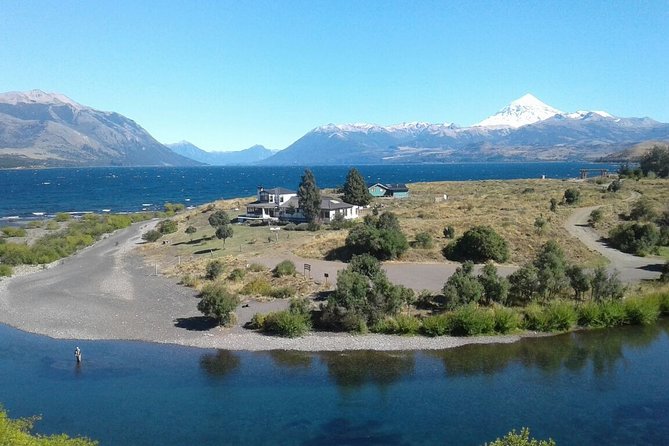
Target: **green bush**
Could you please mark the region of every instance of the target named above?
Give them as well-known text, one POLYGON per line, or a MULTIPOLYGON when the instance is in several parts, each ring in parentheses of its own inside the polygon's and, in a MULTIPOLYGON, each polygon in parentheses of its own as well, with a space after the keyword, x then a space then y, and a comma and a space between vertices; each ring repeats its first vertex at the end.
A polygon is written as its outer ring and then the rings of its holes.
POLYGON ((173 215, 176 213, 185 209, 185 205, 180 203, 174 203, 166 202, 163 207, 165 213, 169 215, 173 215))
POLYGON ((307 315, 296 313, 287 310, 267 314, 263 323, 262 328, 264 332, 284 337, 288 337, 292 338, 301 336, 308 332, 311 328, 311 321, 309 316, 307 315))
POLYGON ((598 304, 600 309, 600 317, 603 327, 614 327, 622 325, 626 323, 626 312, 623 303, 617 300, 606 300, 608 301, 603 301, 598 304))
POLYGON ((415 238, 415 242, 414 246, 417 248, 426 249, 430 249, 434 246, 433 238, 431 234, 427 232, 421 232, 416 234, 415 238))
POLYGON ((12 275, 13 274, 13 270, 11 266, 9 265, 4 264, 0 264, 0 277, 8 277, 12 275))
POLYGON ((0 443, 4 446, 96 446, 98 443, 87 438, 81 437, 71 438, 65 434, 61 434, 45 436, 31 433, 34 423, 40 419, 40 417, 33 417, 13 420, 9 418, 6 411, 0 407, 0 443))
POLYGON ((59 212, 61 213, 57 213, 54 218, 54 221, 59 222, 65 222, 70 220, 71 219, 71 215, 67 213, 63 212, 59 212))
POLYGON ((623 304, 625 312, 626 322, 632 325, 648 325, 655 322, 658 318, 660 314, 660 309, 656 300, 648 298, 634 297, 625 300, 623 304))
POLYGON ((477 303, 483 297, 485 290, 481 282, 472 275, 473 264, 470 262, 465 262, 462 266, 457 268, 454 274, 449 277, 442 290, 444 297, 446 308, 450 309, 454 309, 459 306, 471 303, 477 303))
POLYGON ((594 228, 597 224, 601 222, 603 218, 603 212, 601 208, 597 208, 592 211, 591 212, 588 220, 588 224, 592 227, 594 228))
POLYGON ((421 333, 428 336, 441 336, 450 334, 453 329, 454 316, 450 313, 443 314, 426 317, 422 320, 421 333))
POLYGON ((653 202, 649 199, 645 197, 641 197, 632 207, 630 211, 629 218, 631 220, 643 221, 647 222, 654 221, 659 215, 654 206, 653 202))
POLYGON ((483 446, 556 446, 556 442, 551 439, 545 440, 540 440, 530 437, 530 432, 528 428, 522 428, 520 432, 518 433, 514 430, 510 432, 500 439, 500 437, 491 443, 487 443, 483 446))
POLYGON ((255 313, 252 317, 251 321, 249 323, 246 327, 252 329, 258 329, 262 330, 264 326, 267 314, 257 313, 255 313))
POLYGON ((181 284, 187 287, 194 287, 199 283, 198 278, 192 275, 188 274, 185 275, 181 277, 180 284, 181 284))
POLYGON ((523 308, 524 316, 521 325, 525 329, 537 331, 544 331, 544 327, 546 326, 546 319, 544 310, 542 306, 536 303, 532 303, 523 308))
POLYGON ((241 294, 246 295, 253 295, 270 296, 272 291, 272 287, 268 280, 261 277, 257 277, 252 280, 244 285, 240 291, 241 294))
POLYGON ((213 283, 204 286, 200 294, 201 299, 196 308, 205 315, 214 318, 221 325, 228 325, 234 318, 233 312, 240 302, 239 296, 228 291, 221 283, 213 283))
POLYGON ((477 226, 467 231, 459 238, 455 241, 450 243, 444 250, 444 254, 448 259, 463 261, 470 260, 477 263, 485 262, 491 260, 501 263, 505 262, 509 256, 508 246, 505 240, 500 236, 489 226, 477 226))
POLYGON ((308 231, 310 227, 309 223, 300 223, 295 226, 295 230, 298 231, 308 231))
POLYGON ((289 231, 293 231, 296 230, 296 226, 295 223, 290 222, 283 226, 283 230, 289 231))
POLYGON ((267 270, 267 269, 264 265, 256 263, 251 263, 248 267, 248 269, 252 272, 262 272, 267 270))
POLYGON ((285 286, 281 287, 274 288, 270 291, 269 296, 276 299, 285 299, 293 297, 296 293, 295 288, 290 286, 285 286))
POLYGON ((177 232, 178 227, 176 222, 175 222, 171 220, 164 220, 160 222, 159 222, 156 228, 163 235, 177 232))
POLYGON ((492 310, 477 307, 474 303, 459 307, 453 314, 453 323, 451 333, 456 336, 469 336, 489 334, 493 333, 495 328, 495 319, 492 310))
POLYGON ((625 223, 617 226, 609 231, 609 242, 616 248, 624 252, 642 256, 646 255, 652 252, 660 240, 660 233, 655 225, 652 223, 641 224, 637 223, 625 223))
POLYGON ((390 334, 413 335, 418 334, 421 329, 421 320, 413 316, 400 314, 393 317, 387 317, 379 321, 373 325, 371 331, 378 333, 390 334))
POLYGON ((207 263, 206 267, 206 271, 205 278, 209 280, 214 280, 219 277, 222 273, 224 269, 223 263, 219 260, 212 260, 207 263))
POLYGON ((604 327, 605 325, 603 318, 601 305, 596 302, 588 301, 581 304, 577 307, 578 320, 578 324, 583 327, 588 327, 595 328, 604 327))
POLYGON ((292 276, 296 274, 296 267, 294 263, 290 260, 284 260, 277 265, 272 271, 275 277, 292 276))
POLYGON ((549 303, 544 310, 545 314, 544 323, 545 325, 543 331, 566 331, 570 330, 576 326, 578 318, 577 312, 572 303, 558 300, 549 303))
POLYGON ((232 270, 228 276, 228 280, 234 281, 238 281, 243 279, 244 278, 246 273, 244 269, 238 268, 236 268, 232 270))
POLYGON ((520 318, 517 312, 510 308, 502 307, 497 307, 493 309, 494 323, 494 332, 501 334, 506 334, 517 330, 520 325, 520 318))
POLYGON ((397 217, 392 212, 385 212, 378 217, 370 216, 366 216, 363 224, 357 225, 350 230, 345 242, 346 248, 353 254, 369 254, 380 260, 386 260, 398 258, 407 250, 409 246, 407 240, 400 227, 397 217))
POLYGON ((26 235, 26 231, 24 228, 18 227, 7 226, 0 229, 7 237, 25 237, 26 235))
POLYGON ((615 192, 619 191, 622 187, 622 181, 617 179, 617 180, 612 181, 608 186, 607 189, 608 192, 615 192))
POLYGON ((142 234, 142 239, 146 241, 147 242, 154 242, 161 238, 163 234, 160 232, 156 230, 150 230, 142 234))
POLYGON ((563 199, 566 204, 573 204, 578 202, 580 198, 580 192, 578 189, 572 188, 568 188, 570 189, 565 190, 563 199))

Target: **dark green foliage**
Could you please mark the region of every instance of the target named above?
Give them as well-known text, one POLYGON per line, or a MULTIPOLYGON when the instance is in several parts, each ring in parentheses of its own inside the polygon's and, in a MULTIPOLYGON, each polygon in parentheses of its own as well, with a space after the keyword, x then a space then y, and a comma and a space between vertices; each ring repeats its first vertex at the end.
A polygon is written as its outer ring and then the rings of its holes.
POLYGON ((603 301, 598 303, 600 310, 600 318, 601 322, 604 327, 613 327, 623 325, 626 321, 625 309, 622 302, 618 300, 609 300, 607 301, 603 301))
POLYGON ((658 279, 662 282, 669 282, 669 261, 664 264, 662 269, 660 279, 658 279))
POLYGON ((289 231, 293 231, 296 230, 296 226, 298 226, 294 223, 290 222, 283 226, 283 230, 289 231))
POLYGON ((59 222, 65 222, 70 220, 71 219, 71 215, 65 212, 59 212, 61 213, 57 213, 54 218, 54 221, 59 222))
POLYGON ((429 249, 433 247, 433 238, 431 234, 427 232, 421 232, 415 235, 415 247, 423 249, 429 249))
POLYGON ((647 175, 651 172, 655 173, 658 177, 665 178, 669 177, 669 149, 655 146, 647 154, 642 157, 639 166, 644 175, 647 175))
POLYGON ((607 190, 608 192, 612 192, 614 193, 618 191, 622 188, 622 181, 618 179, 617 179, 613 181, 608 185, 607 190))
POLYGON ((3 232, 5 236, 10 237, 25 237, 26 235, 26 231, 24 228, 18 227, 7 226, 0 229, 3 232))
POLYGON ((444 228, 443 233, 444 237, 448 239, 453 239, 455 236, 455 230, 453 226, 449 225, 444 228))
POLYGON ((296 268, 294 263, 290 260, 285 260, 276 265, 276 267, 272 270, 274 277, 293 276, 296 272, 296 268))
POLYGON ((508 246, 505 240, 500 236, 489 226, 477 226, 467 231, 459 238, 455 241, 450 243, 444 251, 445 256, 452 260, 464 261, 469 260, 479 263, 491 260, 501 263, 505 262, 509 256, 508 246))
POLYGON ((501 334, 507 334, 517 330, 520 325, 520 318, 517 312, 512 309, 504 307, 497 307, 493 309, 494 325, 494 332, 501 334))
POLYGON ((487 304, 495 303, 504 304, 507 302, 510 285, 507 279, 498 275, 496 266, 491 262, 487 262, 484 266, 482 271, 478 278, 478 280, 483 287, 484 292, 483 296, 487 304))
POLYGON ((148 242, 154 242, 161 238, 163 234, 160 231, 156 230, 150 230, 142 234, 142 239, 148 242))
POLYGON ((13 270, 11 266, 9 265, 4 264, 0 264, 0 277, 8 277, 12 275, 13 274, 13 270))
POLYGON ((518 305, 526 304, 533 300, 538 289, 539 284, 538 271, 536 267, 530 264, 521 266, 518 270, 511 274, 508 278, 510 285, 509 296, 511 303, 518 305))
POLYGON ((313 173, 308 169, 306 169, 299 185, 297 194, 298 198, 299 207, 307 220, 311 222, 315 221, 318 217, 320 212, 321 196, 320 191, 317 186, 313 173))
POLYGON ((601 222, 603 217, 603 213, 601 209, 599 208, 593 210, 590 214, 588 221, 589 225, 594 228, 597 224, 601 222))
POLYGON ((449 277, 442 290, 445 301, 445 305, 447 309, 453 309, 466 304, 479 302, 484 294, 484 287, 472 274, 473 264, 470 262, 465 262, 462 266, 457 268, 454 274, 449 277))
POLYGON ((272 291, 272 287, 270 283, 265 278, 261 277, 257 277, 252 280, 244 285, 240 291, 241 294, 246 295, 253 295, 270 296, 272 291))
POLYGON ((405 236, 400 230, 398 221, 396 216, 390 212, 386 212, 377 218, 368 216, 365 219, 363 224, 356 226, 350 230, 345 243, 347 248, 354 254, 359 254, 368 253, 380 260, 393 259, 398 257, 408 249, 408 243, 405 236))
POLYGON ((641 221, 648 222, 655 220, 659 216, 655 208, 653 202, 649 199, 644 197, 635 202, 635 203, 630 211, 629 218, 631 220, 641 221))
POLYGON ((40 417, 34 417, 18 419, 10 419, 4 409, 0 405, 0 445, 5 446, 95 446, 99 444, 84 437, 71 438, 64 434, 51 435, 47 436, 34 434, 30 433, 36 421, 40 420, 40 417))
POLYGON ((617 226, 610 230, 609 235, 609 241, 612 246, 624 252, 642 256, 651 253, 660 240, 660 233, 655 225, 651 223, 642 224, 638 223, 625 223, 617 226))
POLYGON ((618 174, 621 179, 628 178, 638 180, 643 176, 642 169, 638 167, 634 169, 627 163, 619 167, 618 174))
POLYGON ((413 300, 413 291, 402 286, 394 285, 390 283, 376 260, 369 256, 360 256, 353 259, 352 264, 338 273, 336 290, 332 293, 323 309, 322 322, 329 327, 351 331, 363 331, 386 316, 394 316, 405 306, 413 300))
POLYGON ((206 271, 205 278, 209 280, 214 280, 220 276, 223 272, 224 266, 222 262, 218 260, 214 260, 207 263, 206 267, 206 271))
POLYGON ((372 326, 370 332, 388 334, 411 335, 418 334, 421 329, 421 322, 417 317, 406 315, 400 315, 392 317, 387 317, 377 322, 372 326))
POLYGON ((485 446, 556 446, 556 442, 551 439, 545 440, 540 440, 530 437, 530 432, 528 428, 522 428, 520 432, 518 433, 514 430, 490 443, 486 443, 485 446))
POLYGON ((554 198, 551 198, 550 201, 550 211, 555 212, 557 212, 557 208, 558 200, 554 198))
POLYGON ((566 204, 574 204, 578 202, 580 198, 580 192, 578 189, 572 188, 568 188, 570 189, 565 190, 564 194, 563 199, 566 204))
POLYGON ((565 331, 569 330, 574 327, 578 321, 578 314, 575 308, 571 303, 563 301, 556 300, 543 307, 539 305, 535 304, 530 305, 525 308, 525 317, 524 324, 527 329, 544 332, 565 331))
POLYGON ((311 222, 307 223, 307 230, 313 232, 319 231, 321 229, 321 225, 314 221, 309 221, 311 222))
POLYGON ((246 273, 244 269, 238 268, 236 268, 232 270, 228 276, 228 280, 234 281, 238 281, 243 279, 244 278, 246 273))
POLYGON ((452 314, 448 313, 449 314, 441 314, 424 318, 422 322, 421 333, 427 336, 443 336, 451 333, 453 326, 453 321, 454 319, 452 314))
POLYGON ((226 225, 230 223, 230 219, 227 213, 223 210, 219 210, 212 213, 208 218, 209 225, 215 228, 226 225))
POLYGON ((301 336, 307 333, 311 328, 311 319, 309 315, 294 313, 289 310, 286 310, 267 314, 263 320, 262 329, 263 332, 280 336, 293 338, 301 336))
POLYGON ((346 220, 343 213, 338 213, 330 222, 330 229, 336 230, 345 229, 349 229, 356 225, 352 220, 346 220))
POLYGON ((357 169, 351 168, 347 174, 346 181, 343 187, 343 200, 344 202, 356 205, 365 206, 371 202, 372 197, 368 190, 365 180, 357 169))
POLYGON ((646 298, 633 297, 623 301, 623 305, 625 312, 627 323, 633 325, 648 325, 655 322, 658 318, 660 314, 660 311, 657 300, 646 298))
POLYGON ((159 222, 156 228, 163 235, 177 232, 177 223, 171 220, 164 220, 160 222, 159 222))
POLYGON ((495 318, 492 310, 477 307, 474 303, 466 305, 460 307, 452 313, 452 325, 451 334, 455 336, 471 336, 489 334, 494 333, 495 325, 495 318))
POLYGON ((192 236, 197 232, 197 228, 196 227, 191 225, 192 226, 188 226, 185 230, 185 233, 189 235, 191 240, 192 240, 192 236))
POLYGON ((176 213, 185 209, 185 208, 184 204, 178 203, 174 203, 166 202, 164 205, 164 212, 170 215, 174 215, 176 213))
POLYGON ((582 299, 585 293, 590 289, 590 285, 591 277, 586 273, 583 270, 580 266, 574 265, 567 268, 566 273, 570 285, 574 292, 574 298, 578 300, 582 299))
POLYGON ((534 224, 535 231, 539 234, 540 234, 544 233, 548 224, 547 220, 541 215, 535 219, 534 224))
POLYGON ((609 274, 604 267, 599 267, 594 270, 590 285, 591 287, 591 298, 596 301, 600 301, 608 299, 622 299, 624 291, 624 287, 618 277, 618 273, 616 272, 609 274))
POLYGON ((220 326, 229 324, 233 317, 232 313, 240 302, 239 297, 229 291, 220 283, 214 283, 205 285, 200 295, 201 299, 196 308, 206 316, 216 319, 220 326))
POLYGON ((215 234, 215 235, 218 239, 222 239, 225 245, 227 238, 231 238, 235 232, 230 224, 227 224, 217 227, 215 234))
POLYGON ((538 277, 537 291, 544 299, 548 299, 556 297, 568 286, 568 280, 566 274, 566 270, 567 266, 564 254, 558 244, 554 240, 550 240, 542 246, 533 263, 537 270, 537 279, 538 277))

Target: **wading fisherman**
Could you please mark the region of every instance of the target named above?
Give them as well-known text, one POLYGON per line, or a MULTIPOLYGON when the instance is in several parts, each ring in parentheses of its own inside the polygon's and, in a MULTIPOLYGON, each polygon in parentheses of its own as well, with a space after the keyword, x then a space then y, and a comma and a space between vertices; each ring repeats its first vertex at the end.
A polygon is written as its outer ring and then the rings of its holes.
POLYGON ((74 355, 77 362, 77 363, 81 363, 82 357, 80 348, 78 346, 75 348, 74 355))

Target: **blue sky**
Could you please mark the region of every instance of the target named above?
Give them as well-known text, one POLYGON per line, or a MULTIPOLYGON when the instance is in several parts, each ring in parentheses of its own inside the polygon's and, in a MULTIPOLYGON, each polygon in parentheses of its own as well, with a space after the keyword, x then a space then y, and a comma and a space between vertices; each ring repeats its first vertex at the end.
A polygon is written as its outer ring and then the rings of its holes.
POLYGON ((313 128, 326 123, 368 122, 385 125, 409 121, 447 122, 468 125, 478 122, 528 91, 559 110, 572 111, 579 109, 604 110, 618 116, 647 116, 669 123, 669 1, 405 1, 123 1, 2 1, 0 8, 0 91, 21 91, 35 88, 62 93, 83 104, 102 110, 116 111, 138 122, 162 143, 186 139, 206 150, 239 150, 257 143, 281 150, 313 128))

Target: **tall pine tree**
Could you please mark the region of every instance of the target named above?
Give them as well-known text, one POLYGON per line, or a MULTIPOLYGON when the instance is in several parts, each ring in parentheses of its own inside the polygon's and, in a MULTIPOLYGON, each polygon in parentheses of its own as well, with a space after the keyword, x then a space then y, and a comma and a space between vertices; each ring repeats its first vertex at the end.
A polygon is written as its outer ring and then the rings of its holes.
POLYGON ((343 200, 347 203, 362 206, 368 205, 371 201, 372 197, 360 172, 356 168, 351 168, 347 174, 346 181, 343 187, 343 200))
POLYGON ((309 222, 314 222, 318 217, 320 213, 321 196, 313 174, 310 169, 305 169, 305 172, 301 179, 297 194, 298 198, 299 207, 303 214, 309 222))

